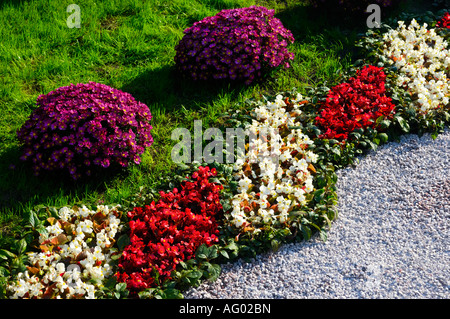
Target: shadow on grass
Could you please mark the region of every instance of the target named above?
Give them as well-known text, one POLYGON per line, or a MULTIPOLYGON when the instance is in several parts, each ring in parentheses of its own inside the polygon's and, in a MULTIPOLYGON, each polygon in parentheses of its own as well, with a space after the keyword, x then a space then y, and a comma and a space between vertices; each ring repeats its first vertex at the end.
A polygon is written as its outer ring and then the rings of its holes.
POLYGON ((342 48, 341 52, 336 52, 343 57, 346 55, 355 53, 354 44, 358 34, 366 31, 366 17, 348 22, 331 11, 319 10, 310 6, 300 5, 291 7, 277 14, 276 17, 280 19, 285 27, 291 31, 296 41, 308 44, 313 44, 322 49, 327 50, 331 47, 336 47, 336 44, 341 44, 342 48))
POLYGON ((7 6, 20 6, 29 1, 30 0, 3 0, 1 1, 0 2, 0 9, 7 6))
POLYGON ((151 108, 159 107, 159 110, 151 110, 152 112, 156 111, 167 112, 176 112, 182 107, 193 111, 198 110, 209 105, 215 100, 224 94, 230 94, 233 96, 246 89, 246 86, 242 83, 232 83, 217 81, 194 81, 184 77, 178 73, 174 66, 166 66, 168 65, 156 69, 144 71, 130 82, 121 87, 122 90, 131 94, 138 100, 146 104, 151 108))
POLYGON ((102 194, 105 190, 105 185, 112 180, 124 176, 126 172, 120 169, 112 169, 97 172, 90 177, 75 181, 63 172, 47 173, 43 173, 39 176, 34 176, 29 162, 20 162, 21 150, 18 146, 12 146, 1 153, 0 158, 0 214, 12 214, 21 215, 27 212, 35 206, 40 205, 58 206, 71 205, 79 201, 83 201, 87 204, 98 204, 101 199, 101 195, 95 199, 90 200, 96 194, 102 194))

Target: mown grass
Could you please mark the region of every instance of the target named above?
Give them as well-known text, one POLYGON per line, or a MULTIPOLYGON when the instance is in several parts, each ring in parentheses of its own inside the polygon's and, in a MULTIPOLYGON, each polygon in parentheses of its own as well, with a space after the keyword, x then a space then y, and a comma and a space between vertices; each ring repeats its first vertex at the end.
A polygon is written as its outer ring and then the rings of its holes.
MULTIPOLYGON (((246 0, 182 0, 166 1, 114 0, 106 1, 80 0, 76 2, 81 7, 81 28, 68 29, 66 8, 73 0, 51 1, 22 0, 6 2, 0 6, 0 229, 4 236, 18 231, 15 226, 25 212, 40 204, 55 206, 70 205, 78 201, 94 203, 117 203, 138 191, 140 186, 153 185, 173 168, 170 151, 175 142, 170 139, 172 130, 177 127, 192 128, 194 119, 202 119, 204 128, 214 127, 222 113, 248 98, 297 88, 304 93, 308 86, 336 84, 339 79, 339 71, 349 68, 353 58, 353 44, 358 30, 341 25, 331 24, 326 17, 312 11, 304 1, 246 0), (34 177, 28 165, 19 161, 20 150, 15 133, 27 119, 35 107, 36 98, 61 86, 88 81, 100 82, 130 93, 137 99, 148 105, 153 115, 152 119, 154 143, 145 153, 141 164, 117 175, 99 177, 80 184, 50 176, 34 177), (250 6, 261 5, 274 9, 285 26, 293 32, 296 41, 291 48, 296 56, 291 68, 278 70, 261 82, 249 86, 225 84, 196 83, 180 78, 174 71, 175 44, 183 37, 183 30, 204 17, 213 15, 222 9, 250 6)), ((362 16, 360 21, 365 23, 366 16, 362 16)))

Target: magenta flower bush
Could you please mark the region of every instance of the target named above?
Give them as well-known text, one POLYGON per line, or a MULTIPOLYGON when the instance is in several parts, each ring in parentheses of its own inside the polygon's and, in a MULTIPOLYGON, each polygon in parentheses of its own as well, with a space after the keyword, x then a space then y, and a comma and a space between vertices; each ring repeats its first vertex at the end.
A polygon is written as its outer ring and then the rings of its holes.
POLYGON ((289 68, 289 60, 294 60, 294 54, 288 51, 288 44, 295 42, 292 33, 284 27, 280 20, 274 17, 274 11, 263 7, 252 6, 247 8, 229 9, 220 11, 217 15, 203 19, 184 31, 185 35, 177 45, 175 60, 177 68, 181 73, 194 80, 226 79, 233 80, 244 80, 247 85, 269 70, 282 65, 289 68))
POLYGON ((80 84, 61 87, 45 95, 40 95, 37 100, 37 108, 16 134, 23 147, 23 153, 21 160, 31 161, 34 173, 37 177, 42 171, 67 171, 73 179, 78 179, 84 175, 90 176, 95 168, 106 168, 112 166, 126 167, 131 163, 140 164, 140 156, 153 142, 150 121, 152 117, 149 108, 144 104, 137 101, 129 94, 100 83, 91 82, 87 84, 80 84))

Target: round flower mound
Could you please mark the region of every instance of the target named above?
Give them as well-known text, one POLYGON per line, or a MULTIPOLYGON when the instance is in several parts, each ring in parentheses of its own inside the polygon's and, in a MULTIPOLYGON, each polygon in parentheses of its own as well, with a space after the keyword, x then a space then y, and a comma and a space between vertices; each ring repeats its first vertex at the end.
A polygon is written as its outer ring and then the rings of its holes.
POLYGON ((432 29, 427 29, 427 24, 419 25, 417 21, 413 19, 407 28, 402 20, 398 22, 398 28, 390 30, 383 35, 383 56, 388 59, 388 63, 397 67, 399 74, 396 84, 408 91, 412 94, 413 100, 412 106, 420 115, 424 117, 434 112, 438 112, 449 109, 449 98, 450 94, 449 83, 449 76, 450 56, 448 48, 447 50, 448 43, 432 29))
POLYGON ((18 274, 17 279, 8 288, 9 298, 14 299, 22 298, 31 299, 95 299, 103 281, 114 274, 110 263, 114 251, 110 249, 114 243, 116 234, 121 230, 119 206, 111 207, 101 205, 95 210, 91 210, 84 206, 71 208, 64 207, 59 210, 59 219, 49 218, 51 225, 46 227, 47 235, 41 234, 39 238, 41 252, 29 252, 29 265, 26 271, 18 274))
POLYGON ((172 192, 167 193, 161 192, 161 197, 157 203, 153 202, 145 207, 137 207, 127 215, 131 218, 129 223, 130 229, 130 244, 126 246, 119 261, 118 270, 116 277, 119 282, 125 282, 132 296, 148 288, 155 287, 171 278, 171 273, 179 262, 187 260, 194 257, 196 249, 202 244, 209 246, 218 242, 218 228, 215 217, 222 211, 219 195, 224 186, 208 182, 208 178, 217 174, 215 169, 210 170, 209 167, 200 167, 198 172, 193 173, 191 181, 186 181, 181 184, 181 189, 174 188, 172 192))
POLYGON ((238 159, 235 164, 235 176, 239 182, 238 193, 231 198, 232 210, 224 215, 228 224, 244 232, 258 233, 265 227, 288 227, 290 220, 289 213, 298 210, 307 203, 306 196, 314 190, 312 173, 315 169, 312 164, 317 161, 317 155, 307 148, 314 142, 307 136, 303 134, 300 129, 289 129, 299 125, 296 119, 301 113, 302 97, 299 93, 295 100, 291 100, 280 95, 277 96, 274 102, 268 102, 255 108, 256 117, 246 129, 255 135, 259 134, 261 138, 250 140, 248 154, 238 159))
POLYGON ((283 26, 280 20, 274 17, 274 11, 263 7, 252 6, 247 8, 243 8, 223 10, 213 17, 208 17, 195 23, 189 28, 184 31, 185 35, 176 47, 176 53, 175 60, 178 70, 182 73, 195 80, 223 79, 238 80, 244 80, 246 84, 249 84, 265 72, 281 65, 290 66, 288 61, 294 59, 294 54, 288 51, 287 45, 294 42, 293 34, 283 26))
POLYGON ((99 83, 91 82, 87 84, 79 84, 62 87, 45 95, 39 96, 37 100, 37 108, 17 133, 19 141, 23 144, 23 154, 20 159, 31 161, 35 175, 39 175, 43 171, 53 171, 58 170, 68 172, 73 179, 77 179, 85 175, 90 176, 94 168, 106 168, 112 165, 127 167, 130 162, 140 164, 140 155, 154 142, 150 132, 152 127, 149 123, 152 117, 148 108, 145 104, 138 102, 129 94, 99 83))
POLYGON ((322 103, 319 112, 319 116, 316 117, 316 124, 326 131, 319 137, 329 139, 346 140, 349 134, 356 129, 361 128, 376 127, 376 120, 380 117, 387 119, 393 117, 395 105, 391 102, 391 98, 386 96, 385 84, 386 76, 381 67, 367 66, 357 71, 356 77, 351 77, 347 82, 339 84, 332 88, 328 94, 326 101, 322 103))

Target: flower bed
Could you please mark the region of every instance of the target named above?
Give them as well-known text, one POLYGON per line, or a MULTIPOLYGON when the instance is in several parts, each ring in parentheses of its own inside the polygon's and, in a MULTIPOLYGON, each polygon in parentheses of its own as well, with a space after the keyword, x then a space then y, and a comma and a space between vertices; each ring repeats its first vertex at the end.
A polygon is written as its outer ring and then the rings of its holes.
POLYGON ((374 128, 378 125, 377 120, 382 120, 391 119, 394 113, 394 105, 389 97, 386 96, 385 82, 386 76, 381 67, 367 66, 357 71, 356 77, 352 77, 346 82, 333 87, 328 94, 326 101, 322 104, 319 110, 319 115, 316 119, 316 124, 326 131, 319 137, 329 139, 346 140, 349 134, 357 129, 370 127, 374 128))
POLYGON ((153 202, 145 207, 138 207, 128 213, 130 230, 130 244, 126 246, 119 261, 118 270, 116 277, 119 282, 125 282, 133 296, 146 289, 155 287, 170 279, 172 273, 179 263, 193 258, 196 250, 201 244, 212 245, 218 241, 218 230, 216 220, 222 209, 219 200, 219 191, 224 187, 209 182, 208 178, 216 174, 215 169, 211 170, 207 167, 200 167, 198 171, 192 174, 192 181, 182 182, 180 191, 176 188, 171 192, 167 193, 161 192, 161 197, 157 203, 153 202))
POLYGON ((312 164, 317 160, 317 155, 307 149, 313 142, 298 129, 289 129, 298 125, 295 118, 301 111, 301 94, 295 102, 278 95, 275 101, 255 108, 256 118, 247 130, 256 134, 266 131, 272 136, 267 144, 260 138, 250 142, 248 155, 237 160, 235 177, 239 182, 238 194, 231 199, 233 210, 226 217, 227 221, 232 225, 245 231, 258 232, 264 225, 275 225, 289 227, 289 213, 298 209, 306 203, 305 195, 313 191, 312 174, 315 170, 312 164), (274 154, 270 155, 272 147, 274 154))
MULTIPOLYGON (((12 278, 7 290, 8 298, 165 298, 180 297, 179 290, 197 284, 204 278, 215 279, 220 273, 219 263, 242 257, 249 257, 285 242, 309 239, 315 231, 326 240, 326 230, 336 216, 335 164, 345 157, 348 164, 357 154, 356 149, 366 143, 383 143, 396 132, 394 122, 406 129, 416 118, 427 117, 436 120, 438 114, 446 114, 449 108, 448 75, 449 66, 448 43, 431 29, 413 20, 408 28, 400 21, 399 27, 375 37, 371 43, 382 47, 374 56, 389 66, 366 65, 356 70, 356 75, 325 91, 325 96, 305 97, 295 92, 284 92, 257 102, 248 101, 242 113, 234 112, 228 116, 233 124, 244 126, 246 134, 258 137, 246 144, 247 153, 237 157, 236 163, 187 166, 169 177, 182 181, 168 191, 159 191, 158 199, 140 193, 125 206, 100 206, 90 209, 85 206, 66 207, 39 215, 32 213, 29 218, 38 243, 29 250, 25 269, 12 278), (411 96, 412 113, 401 103, 397 92, 411 96)), ((79 178, 83 171, 88 176, 90 164, 107 167, 112 161, 126 167, 129 160, 139 163, 138 156, 152 142, 149 121, 152 117, 146 106, 135 101, 130 95, 99 84, 64 87, 38 99, 39 107, 18 134, 25 146, 24 159, 32 159, 36 173, 48 169, 68 169, 73 178, 79 178)), ((208 44, 214 43, 208 37, 215 37, 213 24, 219 32, 232 30, 224 21, 236 22, 244 19, 243 29, 255 23, 262 28, 262 21, 251 17, 258 12, 284 36, 289 35, 276 20, 271 20, 273 12, 253 7, 249 9, 225 10, 215 17, 205 19, 187 31, 186 43, 179 45, 179 52, 193 50, 188 41, 199 40, 198 32, 204 31, 201 50, 187 55, 201 60, 208 44)), ((246 78, 250 83, 254 76, 227 71, 227 75, 246 78)), ((10 257, 4 250, 0 250, 0 262, 10 257)), ((179 53, 179 62, 183 65, 189 58, 179 53)), ((449 17, 445 16, 437 26, 444 28, 449 17)), ((256 38, 244 37, 244 41, 251 41, 257 47, 256 38)), ((204 76, 221 77, 212 70, 204 76)), ((280 57, 280 64, 291 56, 287 54, 280 57)), ((448 124, 450 116, 444 117, 442 123, 448 124)))
POLYGON ((448 43, 432 29, 428 29, 428 24, 419 25, 414 18, 408 27, 401 20, 397 29, 391 30, 383 35, 384 42, 382 55, 390 60, 388 63, 395 66, 400 74, 397 79, 396 84, 411 93, 413 97, 413 104, 419 115, 424 117, 433 112, 439 112, 447 108, 448 110, 450 92, 448 75, 450 63, 450 59, 449 50, 447 49, 448 43))
POLYGON ((123 226, 120 221, 119 207, 98 206, 95 211, 84 206, 70 208, 64 207, 59 210, 59 218, 51 217, 47 220, 50 224, 41 234, 39 238, 39 252, 29 252, 29 264, 26 271, 19 274, 16 281, 9 286, 10 298, 25 298, 38 299, 42 298, 93 299, 102 285, 102 281, 114 274, 114 269, 110 264, 116 251, 112 248, 115 242, 115 238, 123 226))

